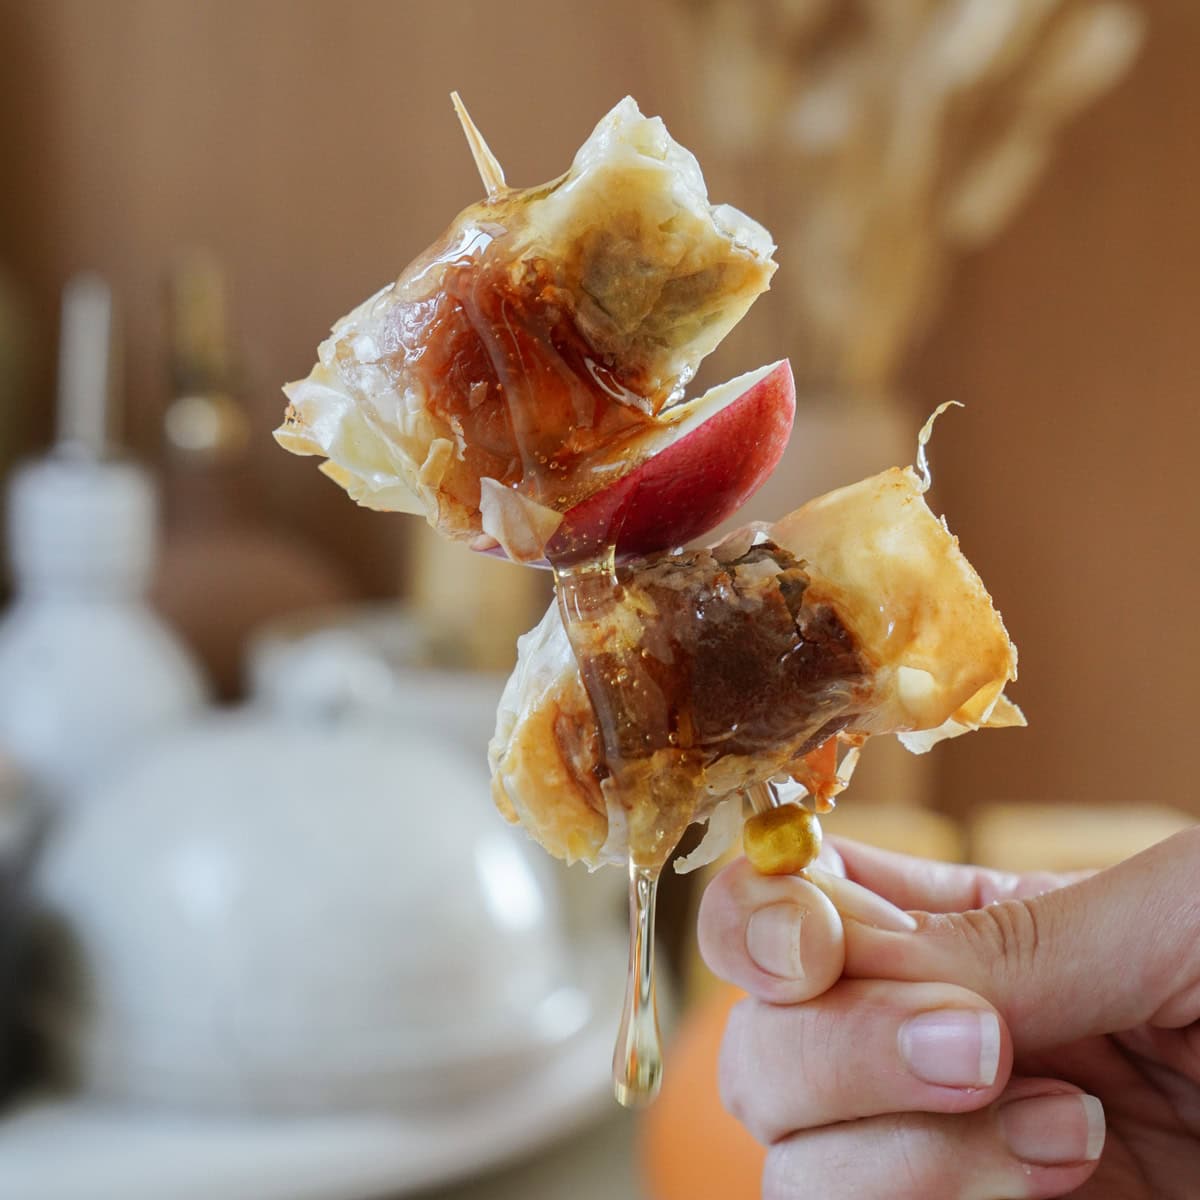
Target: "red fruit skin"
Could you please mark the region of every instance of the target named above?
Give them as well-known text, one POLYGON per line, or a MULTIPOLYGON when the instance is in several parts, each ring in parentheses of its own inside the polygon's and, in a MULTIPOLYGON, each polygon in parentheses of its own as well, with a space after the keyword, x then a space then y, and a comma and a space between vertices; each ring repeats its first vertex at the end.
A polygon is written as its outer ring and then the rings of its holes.
POLYGON ((794 379, 786 360, 711 417, 613 483, 569 510, 547 547, 547 560, 561 565, 589 557, 615 542, 618 558, 636 557, 679 547, 715 528, 737 511, 766 480, 780 461, 791 432, 795 413, 794 379))

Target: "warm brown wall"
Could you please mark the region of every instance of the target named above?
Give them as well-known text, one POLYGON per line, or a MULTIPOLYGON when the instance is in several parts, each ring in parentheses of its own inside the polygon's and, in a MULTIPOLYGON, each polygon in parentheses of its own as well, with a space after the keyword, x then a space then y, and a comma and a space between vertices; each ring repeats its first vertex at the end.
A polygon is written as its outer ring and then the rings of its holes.
POLYGON ((984 799, 1030 798, 1173 803, 1200 813, 1200 793, 1189 770, 1200 656, 1200 509, 1196 481, 1200 420, 1200 9, 1192 0, 1154 0, 1143 54, 1128 80, 1067 133, 1055 167, 1017 221, 995 245, 962 266, 939 327, 914 364, 912 391, 929 400, 961 398, 971 407, 940 424, 934 450, 940 497, 956 531, 995 593, 1021 652, 1021 679, 1014 692, 1031 720, 1026 731, 966 739, 943 750, 944 801, 956 809, 984 799))
MULTIPOLYGON (((110 275, 128 312, 131 441, 146 455, 154 452, 163 390, 159 282, 173 247, 200 241, 229 263, 258 427, 258 465, 280 500, 379 592, 394 584, 404 521, 355 510, 307 464, 277 453, 266 434, 279 413, 278 382, 307 370, 315 344, 332 319, 394 274, 478 188, 445 99, 460 87, 516 183, 556 174, 599 113, 629 90, 705 156, 704 134, 678 85, 687 67, 664 68, 661 17, 653 0, 416 3, 412 0, 0 0, 0 40, 7 64, 0 78, 0 262, 31 290, 44 328, 52 329, 56 289, 70 270, 91 265, 110 275)), ((1032 720, 1028 732, 978 736, 940 751, 949 806, 1008 796, 1170 800, 1200 808, 1182 768, 1198 662, 1196 505, 1191 484, 1200 379, 1200 174, 1198 170, 1200 7, 1194 0, 1152 0, 1149 43, 1132 78, 1070 131, 1050 177, 1004 238, 962 266, 941 323, 909 372, 915 412, 942 398, 966 398, 971 409, 941 424, 934 453, 941 501, 997 596, 1023 653, 1019 696, 1032 720)))
MULTIPOLYGON (((48 343, 53 332, 57 290, 70 271, 91 266, 111 278, 127 318, 130 440, 144 455, 155 453, 162 400, 161 278, 173 249, 198 242, 217 251, 229 266, 243 350, 253 379, 259 465, 284 504, 333 546, 373 591, 395 586, 397 543, 407 523, 356 510, 307 464, 281 454, 267 436, 281 414, 280 382, 307 372, 318 341, 334 319, 396 274, 481 189, 447 98, 456 86, 475 112, 514 182, 534 183, 558 173, 597 118, 625 92, 635 91, 649 107, 667 107, 644 41, 629 37, 640 6, 630 0, 595 5, 523 0, 514 4, 377 0, 0 0, 0 40, 6 63, 0 75, 0 262, 30 289, 48 343)), ((49 396, 51 359, 48 348, 41 358, 40 399, 49 396)))

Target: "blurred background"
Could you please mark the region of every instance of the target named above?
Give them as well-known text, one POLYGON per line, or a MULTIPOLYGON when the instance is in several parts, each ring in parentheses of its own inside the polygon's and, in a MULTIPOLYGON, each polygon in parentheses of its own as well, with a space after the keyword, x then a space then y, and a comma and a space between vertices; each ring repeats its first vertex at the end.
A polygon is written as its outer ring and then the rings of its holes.
POLYGON ((61 1197, 617 1196, 655 1200, 704 1194, 718 1168, 695 1145, 718 1147, 723 1196, 756 1195, 756 1153, 720 1116, 711 1069, 726 997, 704 977, 688 938, 696 882, 664 897, 676 1083, 643 1118, 612 1111, 605 1078, 623 970, 622 883, 561 870, 493 820, 482 753, 515 640, 550 599, 544 578, 435 544, 414 519, 367 512, 269 438, 282 413, 281 383, 305 375, 331 322, 396 275, 481 189, 447 99, 458 88, 515 185, 557 176, 600 116, 628 92, 700 158, 712 194, 765 222, 779 242, 776 284, 705 367, 703 384, 789 354, 801 405, 789 457, 748 515, 771 518, 828 488, 911 458, 919 424, 943 400, 967 405, 940 421, 932 448, 936 502, 991 590, 1022 653, 1018 700, 1030 728, 961 739, 920 760, 874 746, 833 825, 905 848, 1015 867, 1101 865, 1200 817, 1200 798, 1180 770, 1199 635, 1188 599, 1200 588, 1191 461, 1200 436, 1199 8, 1190 0, 619 0, 601 4, 292 0, 0 0, 0 469, 8 529, 0 635, 0 835, 11 1106, 0 1122, 0 1196, 61 1197))

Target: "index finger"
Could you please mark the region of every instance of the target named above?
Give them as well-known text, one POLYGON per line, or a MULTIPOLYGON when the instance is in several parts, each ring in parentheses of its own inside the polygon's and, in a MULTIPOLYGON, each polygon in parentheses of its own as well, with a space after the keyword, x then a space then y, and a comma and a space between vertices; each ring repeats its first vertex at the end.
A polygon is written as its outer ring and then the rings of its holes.
POLYGON ((902 909, 935 913, 961 912, 984 907, 1001 900, 1032 897, 1074 882, 1090 873, 1056 874, 1045 872, 1014 874, 978 867, 940 862, 879 849, 865 844, 838 838, 832 838, 844 866, 846 877, 880 895, 902 909))

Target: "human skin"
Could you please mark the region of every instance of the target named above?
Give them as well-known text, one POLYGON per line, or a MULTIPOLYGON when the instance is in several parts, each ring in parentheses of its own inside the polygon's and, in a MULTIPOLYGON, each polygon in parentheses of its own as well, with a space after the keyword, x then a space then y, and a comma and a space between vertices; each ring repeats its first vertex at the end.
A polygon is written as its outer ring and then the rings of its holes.
POLYGON ((894 855, 850 842, 837 842, 804 877, 760 877, 741 859, 722 871, 707 888, 700 910, 700 948, 712 971, 750 994, 732 1013, 722 1049, 721 1086, 726 1107, 769 1149, 762 1186, 764 1200, 822 1196, 896 1200, 1193 1200, 1200 1195, 1200 834, 1200 827, 1176 836, 1109 870, 1085 876, 1009 875, 894 855))

